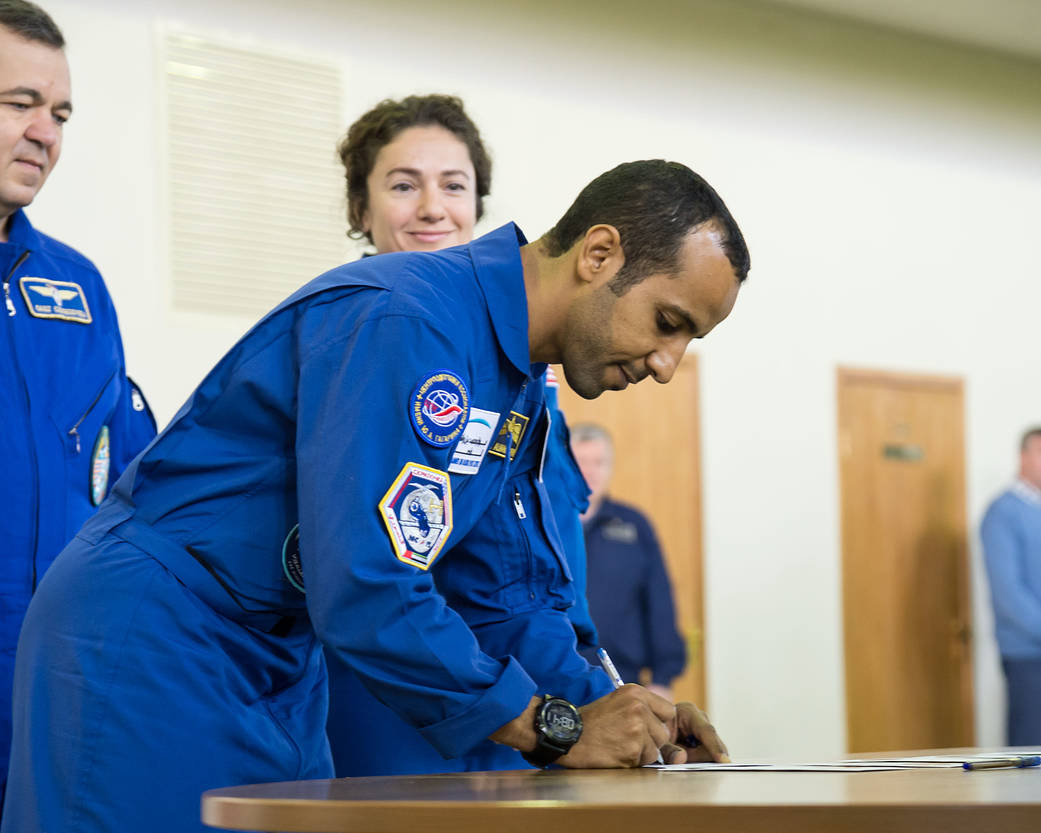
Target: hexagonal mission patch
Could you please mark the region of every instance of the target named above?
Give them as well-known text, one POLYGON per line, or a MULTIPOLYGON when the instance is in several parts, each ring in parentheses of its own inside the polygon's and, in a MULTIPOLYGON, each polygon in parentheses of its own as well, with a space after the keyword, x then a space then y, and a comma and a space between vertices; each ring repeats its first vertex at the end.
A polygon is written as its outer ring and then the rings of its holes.
POLYGON ((450 476, 445 472, 415 463, 406 463, 380 502, 379 510, 386 526, 397 558, 405 563, 426 571, 438 556, 452 529, 452 507, 450 476))

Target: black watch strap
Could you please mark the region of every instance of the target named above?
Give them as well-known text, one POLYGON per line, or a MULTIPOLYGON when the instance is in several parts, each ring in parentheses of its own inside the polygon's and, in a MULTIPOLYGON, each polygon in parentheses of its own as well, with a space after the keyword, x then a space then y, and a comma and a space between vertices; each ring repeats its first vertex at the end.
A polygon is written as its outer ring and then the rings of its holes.
POLYGON ((522 757, 530 764, 536 767, 545 768, 554 762, 569 750, 551 741, 544 735, 537 732, 536 746, 531 752, 522 752, 522 757))
POLYGON ((531 765, 541 768, 547 767, 569 751, 572 746, 577 742, 581 733, 581 720, 575 707, 567 701, 546 694, 536 710, 535 719, 536 744, 534 749, 529 752, 523 752, 522 757, 531 765), (552 700, 565 705, 574 711, 579 727, 578 733, 568 741, 553 737, 547 733, 545 722, 542 718, 543 712, 552 700))

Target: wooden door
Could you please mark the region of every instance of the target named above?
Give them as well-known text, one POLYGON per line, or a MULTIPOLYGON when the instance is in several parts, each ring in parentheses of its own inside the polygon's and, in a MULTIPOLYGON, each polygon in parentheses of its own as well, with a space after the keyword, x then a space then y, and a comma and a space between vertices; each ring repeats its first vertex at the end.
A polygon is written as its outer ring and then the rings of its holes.
POLYGON ((963 388, 960 380, 839 369, 838 401, 848 746, 851 752, 966 746, 974 744, 964 468, 963 388))
POLYGON ((597 422, 609 430, 615 443, 615 465, 610 490, 611 496, 637 506, 651 518, 661 543, 672 583, 677 611, 677 627, 687 642, 688 660, 686 671, 674 682, 673 692, 675 700, 691 700, 705 707, 705 690, 702 624, 702 530, 697 356, 686 354, 670 383, 662 385, 649 378, 623 392, 609 391, 594 400, 584 400, 568 388, 561 368, 555 368, 561 383, 560 404, 569 424, 587 421, 597 422))

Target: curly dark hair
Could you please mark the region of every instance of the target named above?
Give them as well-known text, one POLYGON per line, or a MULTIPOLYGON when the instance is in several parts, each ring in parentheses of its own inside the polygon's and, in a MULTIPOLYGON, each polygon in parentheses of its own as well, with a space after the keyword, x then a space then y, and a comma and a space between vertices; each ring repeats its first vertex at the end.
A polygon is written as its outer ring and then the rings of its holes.
POLYGON ((66 43, 59 28, 45 11, 38 6, 25 0, 0 0, 0 24, 26 40, 42 43, 56 49, 62 49, 66 43))
POLYGON ((717 223, 723 238, 723 249, 739 281, 744 281, 750 266, 749 252, 739 227, 720 197, 704 179, 683 164, 662 160, 645 160, 622 164, 596 178, 585 187, 565 214, 542 239, 549 256, 557 257, 568 251, 594 224, 609 224, 618 230, 626 262, 608 286, 619 296, 651 274, 675 272, 678 255, 685 237, 697 227, 710 222, 717 223))
POLYGON ((461 98, 446 95, 432 94, 421 96, 408 96, 399 101, 386 99, 357 119, 338 144, 338 153, 345 170, 347 202, 348 237, 371 239, 363 228, 363 218, 368 207, 369 198, 367 180, 380 150, 408 128, 422 126, 440 126, 457 136, 467 147, 476 176, 476 219, 483 216, 483 198, 489 194, 491 181, 491 159, 481 140, 479 130, 466 113, 461 98))

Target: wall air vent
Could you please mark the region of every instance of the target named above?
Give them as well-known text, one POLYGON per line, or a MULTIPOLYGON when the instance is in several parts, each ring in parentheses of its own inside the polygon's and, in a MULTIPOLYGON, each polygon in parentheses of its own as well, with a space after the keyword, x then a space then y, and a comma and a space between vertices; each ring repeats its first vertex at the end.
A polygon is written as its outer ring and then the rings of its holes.
POLYGON ((342 169, 335 157, 335 144, 342 131, 340 70, 336 64, 225 44, 181 32, 164 32, 162 53, 165 99, 167 196, 169 209, 169 255, 175 309, 258 317, 314 276, 344 261, 349 250, 345 230, 342 169))

